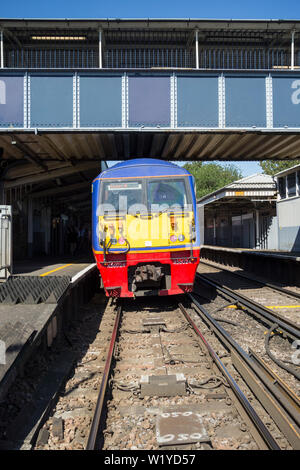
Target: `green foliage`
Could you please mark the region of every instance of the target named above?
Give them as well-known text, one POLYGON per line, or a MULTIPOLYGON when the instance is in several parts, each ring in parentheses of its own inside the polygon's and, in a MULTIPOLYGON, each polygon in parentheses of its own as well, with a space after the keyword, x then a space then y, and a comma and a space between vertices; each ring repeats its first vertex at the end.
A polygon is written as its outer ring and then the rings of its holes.
POLYGON ((188 170, 194 177, 196 182, 197 194, 197 198, 200 198, 221 188, 233 182, 242 178, 242 175, 240 171, 236 166, 231 164, 224 166, 218 164, 212 163, 204 164, 201 162, 188 163, 183 167, 188 170))
POLYGON ((294 166, 300 164, 300 160, 270 160, 266 160, 268 161, 263 161, 259 163, 264 173, 269 175, 273 175, 279 172, 294 166))

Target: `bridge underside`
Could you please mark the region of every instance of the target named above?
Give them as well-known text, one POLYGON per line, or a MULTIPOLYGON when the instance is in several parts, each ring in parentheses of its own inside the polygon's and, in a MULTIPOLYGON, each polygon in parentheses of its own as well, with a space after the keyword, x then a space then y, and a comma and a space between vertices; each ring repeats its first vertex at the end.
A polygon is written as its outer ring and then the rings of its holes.
POLYGON ((0 147, 2 151, 2 162, 12 163, 23 159, 29 160, 39 166, 53 162, 72 162, 73 165, 104 160, 120 160, 143 157, 153 157, 172 161, 219 160, 230 160, 235 161, 277 159, 295 159, 300 158, 300 132, 286 131, 252 131, 245 130, 175 131, 155 131, 151 130, 135 131, 56 131, 20 132, 0 132, 0 147))

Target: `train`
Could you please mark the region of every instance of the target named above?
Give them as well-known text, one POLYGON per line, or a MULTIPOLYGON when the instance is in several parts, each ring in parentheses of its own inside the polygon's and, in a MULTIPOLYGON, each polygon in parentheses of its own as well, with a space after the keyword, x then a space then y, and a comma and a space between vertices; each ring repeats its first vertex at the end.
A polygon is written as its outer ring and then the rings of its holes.
POLYGON ((152 158, 137 158, 118 163, 100 173, 92 182, 92 248, 106 296, 111 297, 132 297, 153 295, 160 296, 183 294, 192 291, 198 264, 200 260, 200 230, 197 210, 194 177, 185 169, 173 163, 152 158))

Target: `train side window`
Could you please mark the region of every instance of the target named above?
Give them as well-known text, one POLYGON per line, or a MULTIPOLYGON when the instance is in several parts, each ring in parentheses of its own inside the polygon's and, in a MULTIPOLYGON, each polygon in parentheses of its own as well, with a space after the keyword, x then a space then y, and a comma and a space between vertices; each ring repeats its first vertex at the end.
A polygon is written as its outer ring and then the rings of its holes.
POLYGON ((294 172, 287 175, 287 187, 288 197, 292 197, 296 195, 296 172, 294 172))

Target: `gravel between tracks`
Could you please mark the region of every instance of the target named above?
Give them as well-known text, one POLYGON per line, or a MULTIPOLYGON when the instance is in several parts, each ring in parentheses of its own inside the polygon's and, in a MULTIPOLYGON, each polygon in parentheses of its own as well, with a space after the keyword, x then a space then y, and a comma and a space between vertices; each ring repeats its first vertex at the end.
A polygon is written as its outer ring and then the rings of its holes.
MULTIPOLYGON (((214 314, 218 308, 228 303, 228 301, 220 296, 216 296, 212 301, 202 299, 201 304, 214 316, 220 317, 233 322, 238 326, 234 326, 223 322, 221 324, 242 348, 247 352, 251 349, 259 355, 289 386, 297 396, 300 396, 300 385, 298 379, 277 365, 266 353, 265 340, 268 328, 255 318, 242 309, 232 308, 226 308, 214 314)), ((270 289, 250 289, 246 280, 233 279, 231 274, 210 266, 200 263, 198 273, 208 274, 213 279, 220 282, 234 290, 238 290, 238 286, 242 284, 241 293, 258 302, 265 305, 265 298, 263 292, 268 292, 268 297, 270 294, 270 289)), ((295 351, 292 347, 292 343, 285 339, 282 335, 274 334, 270 338, 269 346, 272 353, 279 361, 289 361, 285 363, 299 372, 299 367, 295 364, 289 364, 295 351)), ((277 295, 273 290, 272 306, 276 303, 281 296, 281 302, 284 302, 282 293, 277 295)), ((300 309, 293 312, 294 314, 289 313, 288 317, 295 321, 295 318, 300 318, 300 309)), ((205 295, 211 291, 207 290, 202 293, 205 295)), ((284 304, 283 305, 287 304, 287 298, 284 304)), ((286 314, 286 311, 280 314, 286 314)))

